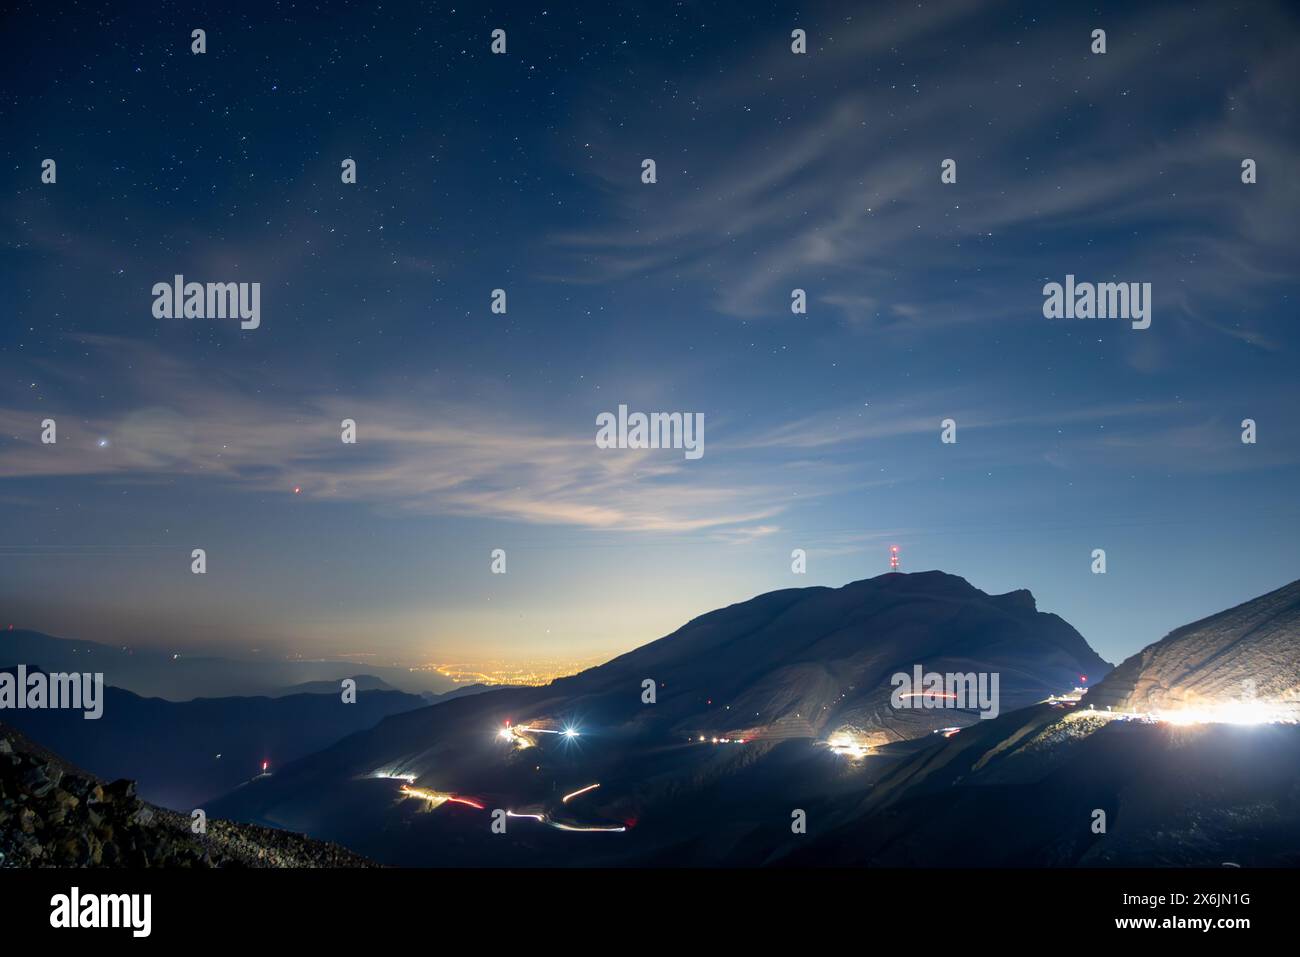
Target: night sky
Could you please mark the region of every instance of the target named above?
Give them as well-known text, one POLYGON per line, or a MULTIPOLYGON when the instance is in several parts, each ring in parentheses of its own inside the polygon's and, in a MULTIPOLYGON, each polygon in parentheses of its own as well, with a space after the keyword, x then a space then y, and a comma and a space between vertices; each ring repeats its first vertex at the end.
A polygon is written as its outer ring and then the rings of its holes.
POLYGON ((699 613, 776 588, 842 584, 886 571, 888 545, 900 545, 903 570, 945 569, 992 593, 1026 587, 1115 662, 1177 626, 1300 578, 1297 274, 1300 13, 1288 4, 646 3, 593 4, 200 4, 8 4, 0 46, 0 623, 93 640, 224 651, 437 656, 617 653, 665 634, 699 613), (1152 283, 1152 324, 1043 318, 1043 285, 1070 274, 1081 280, 1152 283), (704 413, 705 454, 596 448, 596 416, 618 409, 704 413), (151 287, 178 274, 193 282, 260 282, 262 321, 154 318, 151 287), (208 574, 189 573, 194 547, 207 549, 208 574), (58 444, 40 443, 42 419, 57 420, 58 444), (357 420, 358 443, 340 442, 341 419, 357 420), (507 551, 507 575, 490 573, 493 548, 507 551), (794 548, 808 551, 807 575, 790 572, 794 548), (807 315, 791 313, 793 288, 807 290, 807 315), (808 53, 790 52, 794 28, 807 30, 808 53), (1258 443, 1241 442, 1243 418, 1257 420, 1258 443), (1257 161, 1258 183, 1241 182, 1242 159, 1257 161), (957 183, 940 182, 943 159, 957 160, 957 183), (507 314, 490 311, 494 288, 507 290, 507 314), (206 29, 207 53, 190 53, 194 28, 206 29), (943 419, 956 420, 957 443, 939 441, 943 419), (357 161, 356 185, 340 182, 344 159, 357 161), (643 158, 656 160, 657 183, 641 182, 643 158), (1095 548, 1106 549, 1107 574, 1091 573, 1095 548), (57 182, 41 183, 43 159, 57 161, 57 182), (1089 50, 1096 28, 1107 30, 1107 53, 1089 50), (506 54, 489 51, 495 28, 507 33, 506 54))

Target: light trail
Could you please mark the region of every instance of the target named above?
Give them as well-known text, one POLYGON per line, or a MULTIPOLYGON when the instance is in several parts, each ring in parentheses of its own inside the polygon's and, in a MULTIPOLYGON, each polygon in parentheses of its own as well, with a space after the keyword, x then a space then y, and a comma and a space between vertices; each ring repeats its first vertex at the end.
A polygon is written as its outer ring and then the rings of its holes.
POLYGON ((484 805, 469 799, 460 797, 451 796, 447 798, 448 802, 461 804, 469 806, 479 810, 484 810, 484 805))
POLYGON ((575 727, 569 726, 560 729, 537 727, 526 725, 518 725, 512 726, 508 720, 505 726, 497 730, 497 737, 514 745, 519 749, 531 748, 537 744, 529 735, 547 734, 559 736, 569 741, 576 739, 581 733, 575 727))
POLYGON ((507 817, 531 819, 550 826, 556 829, 569 832, 589 832, 612 833, 625 832, 628 828, 624 825, 571 825, 555 821, 543 814, 524 813, 507 810, 507 817))
POLYGON ((551 826, 564 831, 577 832, 624 832, 627 830, 626 826, 576 826, 563 824, 558 822, 550 821, 551 826))
POLYGON ((600 783, 594 783, 565 795, 562 799, 562 803, 568 803, 571 799, 591 791, 600 787, 600 783))
POLYGON ((484 805, 468 798, 460 797, 450 793, 412 786, 408 784, 402 786, 400 790, 403 796, 425 800, 433 809, 445 803, 456 803, 472 807, 479 810, 484 810, 484 805))
POLYGON ((451 795, 429 789, 414 787, 405 783, 399 790, 405 796, 424 800, 432 807, 436 808, 450 799, 451 795))
MULTIPOLYGON (((404 782, 399 789, 402 797, 422 800, 432 809, 450 803, 460 804, 484 811, 485 805, 473 799, 414 785, 415 774, 383 770, 374 772, 370 776, 376 778, 400 780, 404 782)), ((507 810, 507 817, 533 820, 561 830, 573 832, 622 832, 627 830, 626 826, 584 825, 571 825, 552 820, 544 813, 519 812, 507 810)), ((570 738, 577 736, 578 732, 571 728, 560 731, 551 731, 520 726, 512 727, 508 725, 499 732, 501 737, 519 741, 517 732, 537 732, 560 734, 570 738)), ((599 788, 601 783, 597 782, 565 795, 562 799, 562 804, 599 788)))
POLYGON ((517 726, 515 730, 520 732, 529 733, 540 733, 560 735, 569 738, 573 738, 578 737, 580 733, 576 729, 569 727, 561 730, 541 728, 535 728, 528 726, 517 726))

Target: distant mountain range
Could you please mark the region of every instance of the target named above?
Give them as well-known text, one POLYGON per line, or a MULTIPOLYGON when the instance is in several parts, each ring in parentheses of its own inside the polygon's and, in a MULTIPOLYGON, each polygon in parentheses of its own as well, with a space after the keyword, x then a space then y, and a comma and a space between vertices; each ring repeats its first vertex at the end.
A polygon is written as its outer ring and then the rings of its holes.
POLYGON ((56 637, 25 629, 0 629, 0 667, 23 664, 48 671, 104 672, 105 683, 145 696, 183 702, 197 697, 277 695, 305 682, 335 682, 362 672, 390 687, 413 694, 428 692, 438 694, 458 689, 454 681, 435 672, 337 661, 268 658, 239 659, 205 656, 173 655, 149 649, 136 649, 56 637))
MULTIPOLYGON (((540 688, 467 689, 421 707, 409 701, 375 724, 342 738, 206 803, 209 818, 235 820, 222 833, 247 861, 321 862, 348 850, 385 864, 497 866, 1223 866, 1300 866, 1300 727, 1271 710, 1295 699, 1300 648, 1299 582, 1173 632, 1112 671, 1067 623, 1038 611, 1028 591, 989 596, 955 575, 888 574, 845 586, 777 591, 698 617, 672 634, 593 669, 540 688), (987 718, 933 696, 927 709, 892 698, 898 678, 916 671, 1000 676, 999 715, 987 718), (1200 721, 1217 707, 1238 724, 1200 721), (505 833, 493 832, 494 811, 504 815, 505 833)), ((164 723, 194 721, 192 734, 226 716, 153 714, 160 704, 116 693, 109 705, 134 719, 116 748, 138 747, 164 723)), ((337 718, 336 694, 281 698, 270 723, 337 718)), ((47 851, 11 820, 0 840, 18 841, 29 858, 47 851)), ((152 854, 148 833, 130 831, 129 854, 152 854)), ((14 787, 41 786, 38 774, 21 769, 14 787)), ((163 856, 195 852, 165 836, 163 856)), ((64 741, 74 748, 84 723, 78 714, 64 741)), ((167 745, 170 754, 186 750, 179 737, 167 745)), ((397 694, 370 689, 361 700, 397 694)), ((125 826, 136 820, 127 794, 125 826)))
MULTIPOLYGON (((340 679, 304 682, 281 689, 274 697, 298 694, 339 694, 341 686, 340 679)), ((358 691, 398 691, 394 687, 376 676, 363 674, 346 676, 353 680, 358 691)))
POLYGON ((8 724, 71 761, 105 779, 128 778, 137 782, 142 797, 156 804, 187 812, 253 778, 266 760, 270 769, 317 751, 350 734, 372 726, 386 716, 426 705, 424 697, 390 690, 360 690, 355 703, 343 704, 338 684, 328 684, 329 693, 302 693, 276 697, 201 698, 183 703, 142 697, 120 688, 105 687, 102 717, 86 721, 78 710, 4 710, 0 715, 8 724))
POLYGON ((887 575, 835 589, 822 587, 777 591, 701 616, 670 635, 602 665, 541 688, 501 689, 401 714, 234 792, 213 806, 221 815, 299 830, 337 841, 386 863, 514 864, 727 861, 750 829, 766 826, 787 833, 791 809, 863 785, 824 744, 844 736, 862 746, 931 740, 940 729, 984 723, 972 709, 891 707, 892 676, 912 672, 999 673, 1002 711, 1025 706, 1104 675, 1110 667, 1058 616, 1039 612, 1028 591, 990 597, 954 575, 928 573, 887 575), (398 776, 431 795, 460 794, 485 809, 452 802, 418 813, 439 800, 400 799, 398 776), (496 807, 524 817, 510 818, 507 835, 491 835, 486 815, 496 807), (566 829, 619 827, 623 832, 595 834, 566 829), (595 782, 601 785, 565 802, 564 797, 595 782), (645 703, 647 681, 654 687, 655 703, 645 703))

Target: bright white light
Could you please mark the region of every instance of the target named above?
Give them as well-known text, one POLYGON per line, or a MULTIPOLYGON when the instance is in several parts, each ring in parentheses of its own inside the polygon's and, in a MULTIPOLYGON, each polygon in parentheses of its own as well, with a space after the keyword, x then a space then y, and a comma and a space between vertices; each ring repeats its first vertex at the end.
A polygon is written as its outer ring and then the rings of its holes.
POLYGON ((1157 720, 1177 725, 1187 725, 1213 723, 1236 725, 1255 725, 1275 723, 1296 723, 1297 717, 1295 709, 1272 703, 1251 700, 1223 702, 1209 705, 1156 711, 1152 716, 1157 720))
POLYGON ((572 728, 566 728, 563 733, 565 737, 572 739, 578 736, 579 732, 572 728))
POLYGON ((845 733, 833 735, 826 743, 833 753, 847 757, 851 760, 859 760, 866 756, 870 753, 870 746, 845 733))
POLYGON ((1066 720, 1118 720, 1151 723, 1164 723, 1177 726, 1188 726, 1204 724, 1222 724, 1242 726, 1256 726, 1266 724, 1300 724, 1300 706, 1291 702, 1249 700, 1220 702, 1143 712, 1131 712, 1112 710, 1099 711, 1090 709, 1070 712, 1064 716, 1066 720))

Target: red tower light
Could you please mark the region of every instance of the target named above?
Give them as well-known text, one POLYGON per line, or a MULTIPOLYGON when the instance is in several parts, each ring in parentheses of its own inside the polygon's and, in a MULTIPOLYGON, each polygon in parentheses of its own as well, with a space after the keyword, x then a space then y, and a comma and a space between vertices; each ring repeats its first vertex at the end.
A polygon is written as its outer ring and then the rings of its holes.
POLYGON ((899 571, 899 550, 898 546, 890 546, 890 558, 889 563, 891 572, 895 572, 899 571))

